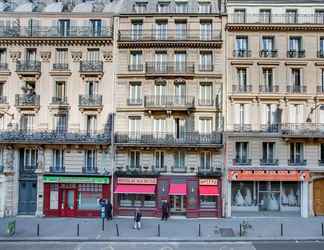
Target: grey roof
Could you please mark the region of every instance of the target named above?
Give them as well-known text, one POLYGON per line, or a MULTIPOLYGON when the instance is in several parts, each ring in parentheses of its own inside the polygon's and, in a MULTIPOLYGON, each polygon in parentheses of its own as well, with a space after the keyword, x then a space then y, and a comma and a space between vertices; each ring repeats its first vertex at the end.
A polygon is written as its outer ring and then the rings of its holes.
POLYGON ((287 3, 288 4, 292 4, 296 3, 297 4, 301 3, 312 4, 310 3, 324 4, 324 0, 227 0, 228 3, 243 3, 241 4, 248 3, 255 3, 259 4, 261 3, 278 4, 283 4, 287 3))

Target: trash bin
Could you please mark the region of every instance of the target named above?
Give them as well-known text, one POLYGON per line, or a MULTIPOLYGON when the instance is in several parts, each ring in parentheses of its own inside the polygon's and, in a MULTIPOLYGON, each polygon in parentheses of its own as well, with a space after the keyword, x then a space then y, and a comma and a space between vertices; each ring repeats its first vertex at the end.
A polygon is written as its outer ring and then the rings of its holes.
POLYGON ((9 221, 7 224, 6 232, 8 236, 13 236, 15 234, 16 224, 16 220, 12 220, 14 221, 9 221))

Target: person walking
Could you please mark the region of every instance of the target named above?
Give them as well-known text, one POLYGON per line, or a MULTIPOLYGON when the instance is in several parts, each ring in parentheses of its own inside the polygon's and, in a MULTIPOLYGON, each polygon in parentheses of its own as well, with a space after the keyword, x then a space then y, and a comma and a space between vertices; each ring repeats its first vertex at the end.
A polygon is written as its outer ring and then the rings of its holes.
POLYGON ((164 220, 166 221, 168 217, 168 209, 167 205, 168 206, 166 201, 163 201, 162 206, 162 216, 161 220, 163 221, 164 220))
POLYGON ((112 220, 112 205, 110 201, 108 199, 106 206, 106 216, 107 220, 112 220))
POLYGON ((140 230, 141 228, 141 220, 142 214, 139 208, 136 208, 134 215, 134 229, 140 230))

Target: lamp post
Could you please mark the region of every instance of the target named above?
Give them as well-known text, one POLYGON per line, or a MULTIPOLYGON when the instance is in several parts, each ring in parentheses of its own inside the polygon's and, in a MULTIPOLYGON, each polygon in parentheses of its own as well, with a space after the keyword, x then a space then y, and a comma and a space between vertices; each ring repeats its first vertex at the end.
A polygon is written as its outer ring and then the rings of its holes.
POLYGON ((319 109, 324 110, 324 105, 322 104, 317 104, 313 107, 312 107, 307 117, 306 121, 307 123, 311 123, 312 121, 311 117, 310 117, 317 108, 321 108, 319 109))

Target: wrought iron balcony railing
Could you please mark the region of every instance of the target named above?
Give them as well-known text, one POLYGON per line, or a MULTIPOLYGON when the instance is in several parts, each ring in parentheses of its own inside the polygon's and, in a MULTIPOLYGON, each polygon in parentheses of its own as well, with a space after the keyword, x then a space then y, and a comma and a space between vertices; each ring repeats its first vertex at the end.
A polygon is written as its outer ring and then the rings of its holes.
POLYGON ((142 64, 131 64, 129 65, 128 66, 128 71, 134 72, 139 71, 143 71, 144 69, 144 65, 142 64))
POLYGON ((172 166, 171 169, 172 172, 175 173, 186 173, 187 171, 187 166, 172 166))
POLYGON ((87 174, 97 174, 98 172, 98 168, 96 167, 82 167, 82 173, 87 174))
POLYGON ((65 167, 63 166, 51 166, 49 170, 51 174, 52 173, 64 173, 65 171, 65 167))
POLYGON ((103 62, 101 61, 81 61, 80 64, 80 72, 85 73, 98 73, 96 72, 102 73, 103 71, 103 62))
POLYGON ((96 131, 96 133, 89 133, 86 131, 71 131, 59 129, 60 130, 39 130, 11 129, 6 130, 0 130, 0 142, 23 143, 31 143, 38 144, 36 143, 47 144, 73 144, 77 143, 94 144, 100 143, 101 144, 110 144, 110 132, 105 130, 101 131, 96 131))
POLYGON ((273 24, 308 24, 306 25, 315 24, 320 24, 324 25, 324 16, 322 13, 306 14, 242 14, 234 13, 228 15, 228 24, 258 24, 262 25, 273 24))
POLYGON ((123 30, 119 31, 119 42, 130 42, 151 41, 155 41, 159 42, 168 41, 177 41, 181 42, 190 41, 216 41, 221 40, 222 36, 221 35, 221 31, 217 30, 210 31, 200 30, 175 30, 165 29, 161 30, 157 29, 153 29, 149 30, 140 30, 136 31, 132 30, 123 30))
POLYGON ((324 85, 319 85, 318 87, 317 85, 316 92, 319 94, 323 94, 324 92, 324 85))
POLYGON ((287 53, 287 57, 292 58, 301 58, 305 57, 305 50, 288 50, 287 53))
POLYGON ((259 88, 259 92, 262 93, 278 93, 279 91, 279 85, 260 85, 259 88))
POLYGON ((260 165, 273 166, 274 166, 278 165, 279 161, 278 159, 273 159, 269 158, 271 159, 260 159, 260 165))
POLYGON ((112 34, 111 29, 106 27, 102 27, 99 29, 94 29, 90 26, 71 26, 66 29, 61 29, 56 26, 42 26, 34 27, 18 26, 13 27, 5 26, 0 26, 0 37, 13 38, 26 38, 30 37, 45 38, 100 38, 102 37, 107 38, 107 37, 111 38, 112 34))
POLYGON ((38 107, 40 104, 40 95, 26 94, 21 94, 23 95, 16 94, 15 99, 15 105, 18 107, 26 107, 24 106, 38 107))
POLYGON ((199 166, 198 169, 198 175, 201 176, 220 176, 222 173, 223 167, 223 163, 221 162, 217 162, 217 164, 209 166, 199 166))
POLYGON ((233 159, 233 165, 251 165, 252 160, 251 159, 243 158, 235 158, 237 159, 233 159))
POLYGON ((260 50, 259 55, 261 56, 259 57, 269 58, 273 58, 278 56, 278 51, 276 50, 260 50))
POLYGON ((53 66, 53 70, 56 71, 69 71, 69 64, 65 63, 54 63, 53 66))
POLYGON ((8 104, 7 97, 8 96, 0 96, 0 104, 8 104))
POLYGON ((54 96, 56 97, 52 97, 52 104, 57 105, 68 105, 68 101, 66 96, 54 96))
POLYGON ((233 57, 251 57, 251 50, 233 50, 233 57))
POLYGON ((197 132, 186 132, 178 134, 158 132, 154 133, 126 132, 117 132, 115 135, 115 143, 120 144, 127 144, 150 145, 202 145, 200 146, 209 145, 222 145, 223 141, 222 140, 222 132, 214 132, 206 134, 201 133, 197 132))
POLYGON ((145 108, 151 108, 155 109, 157 108, 162 109, 166 108, 171 109, 169 108, 178 109, 190 109, 194 108, 194 100, 195 100, 193 96, 169 96, 165 95, 161 96, 157 96, 153 95, 154 96, 145 96, 144 103, 145 108))
POLYGON ((287 92, 290 93, 306 93, 307 89, 307 87, 302 85, 291 85, 287 86, 287 92))
POLYGON ((248 132, 252 131, 252 125, 250 124, 233 124, 233 131, 236 132, 248 132))
POLYGON ((198 70, 204 72, 210 72, 214 70, 214 65, 212 64, 199 64, 198 66, 198 70))
POLYGON ((232 89, 233 93, 248 93, 252 92, 252 85, 232 85, 232 89))
POLYGON ((79 95, 79 106, 82 107, 101 107, 102 105, 102 95, 79 95))
POLYGON ((277 123, 279 124, 261 124, 261 130, 262 132, 273 133, 278 133, 281 129, 281 124, 277 123))
POLYGON ((132 99, 134 98, 128 98, 127 100, 127 104, 130 106, 138 106, 143 104, 143 99, 141 98, 132 99))
POLYGON ((146 166, 138 165, 126 165, 125 167, 119 166, 117 166, 117 171, 119 175, 121 174, 140 175, 157 175, 162 172, 166 172, 167 168, 166 166, 159 167, 155 166, 150 166, 152 167, 145 165, 146 166))
POLYGON ((307 137, 313 138, 320 137, 324 137, 324 124, 322 123, 284 123, 286 124, 282 124, 282 126, 281 131, 283 135, 293 136, 304 137, 309 138, 307 137))
POLYGON ((8 64, 6 63, 0 63, 0 71, 8 71, 8 64))
POLYGON ((307 160, 301 159, 289 159, 288 161, 288 165, 291 166, 306 166, 307 164, 307 160))
POLYGON ((215 104, 214 100, 212 99, 198 99, 198 101, 197 105, 202 106, 214 106, 215 104))
POLYGON ((184 62, 147 62, 146 65, 145 70, 146 74, 173 74, 194 74, 195 70, 194 63, 184 62))
POLYGON ((16 72, 34 72, 41 73, 41 62, 39 61, 18 61, 16 65, 16 72))

